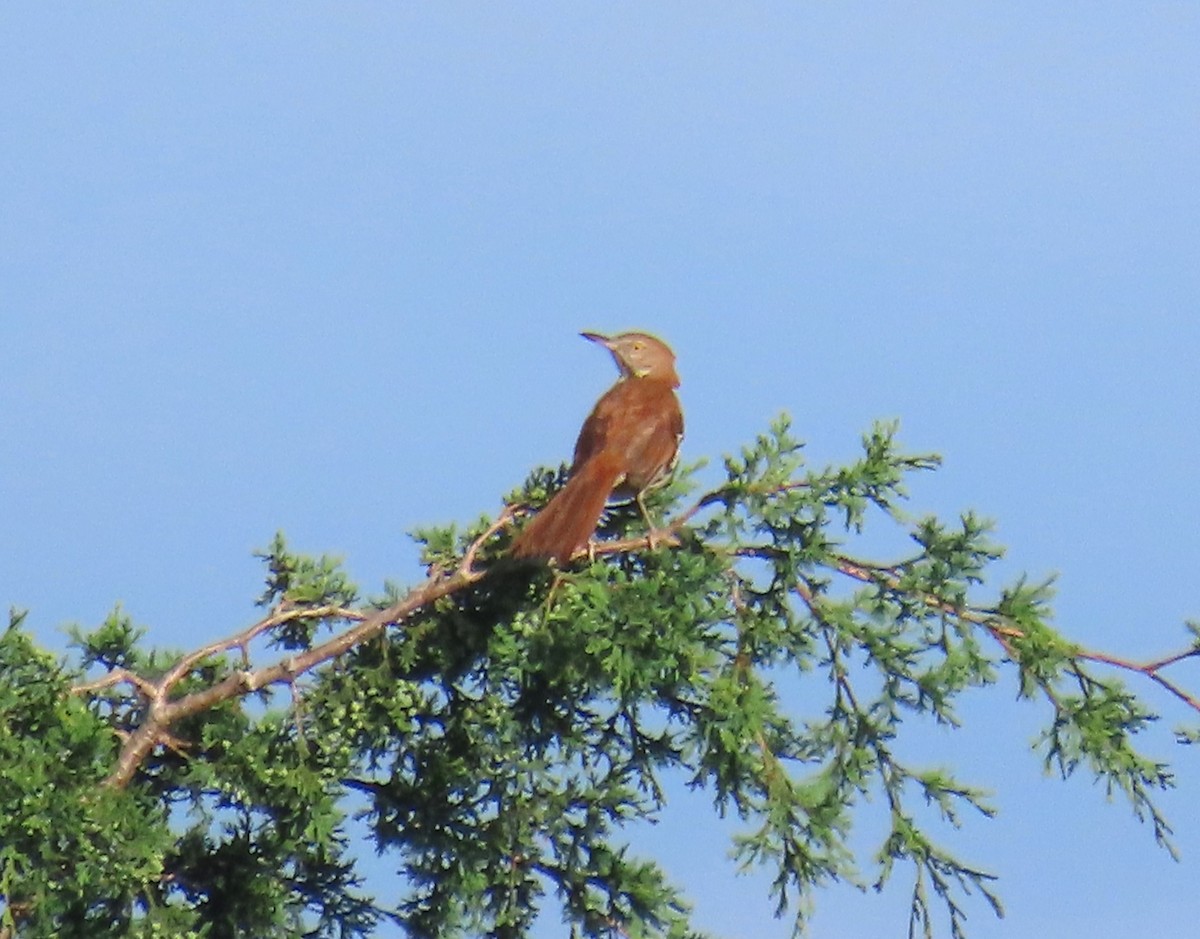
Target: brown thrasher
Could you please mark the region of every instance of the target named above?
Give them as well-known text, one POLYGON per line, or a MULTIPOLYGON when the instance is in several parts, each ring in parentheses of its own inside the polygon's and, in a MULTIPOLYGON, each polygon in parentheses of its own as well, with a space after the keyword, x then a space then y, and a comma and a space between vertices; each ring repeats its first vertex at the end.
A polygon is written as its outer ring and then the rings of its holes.
POLYGON ((674 367, 675 355, 665 343, 645 333, 631 332, 609 337, 586 331, 580 335, 609 349, 621 374, 616 383, 600 398, 581 428, 566 484, 515 539, 512 549, 513 557, 550 559, 562 564, 586 547, 608 500, 634 498, 653 531, 642 495, 665 480, 675 463, 683 433, 683 415, 674 389, 681 384, 674 367))

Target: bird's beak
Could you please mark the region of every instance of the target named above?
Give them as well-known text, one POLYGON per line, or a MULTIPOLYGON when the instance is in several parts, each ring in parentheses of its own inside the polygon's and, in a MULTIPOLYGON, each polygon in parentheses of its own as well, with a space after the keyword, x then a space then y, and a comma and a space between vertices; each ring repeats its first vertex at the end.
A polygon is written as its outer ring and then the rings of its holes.
POLYGON ((611 342, 610 338, 598 333, 584 331, 580 333, 582 337, 590 341, 598 343, 611 350, 611 342))

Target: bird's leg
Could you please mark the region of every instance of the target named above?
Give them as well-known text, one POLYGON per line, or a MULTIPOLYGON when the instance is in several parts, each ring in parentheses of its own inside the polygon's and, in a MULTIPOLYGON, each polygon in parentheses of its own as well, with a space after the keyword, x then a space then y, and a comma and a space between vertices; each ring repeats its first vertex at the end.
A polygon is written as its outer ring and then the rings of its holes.
POLYGON ((558 590, 569 578, 561 571, 554 569, 550 587, 543 605, 542 612, 543 619, 548 615, 553 606, 555 596, 558 590))
POLYGON ((645 490, 638 492, 635 497, 635 501, 647 526, 647 542, 649 550, 654 551, 657 546, 657 541, 658 529, 651 517, 644 500, 645 490))

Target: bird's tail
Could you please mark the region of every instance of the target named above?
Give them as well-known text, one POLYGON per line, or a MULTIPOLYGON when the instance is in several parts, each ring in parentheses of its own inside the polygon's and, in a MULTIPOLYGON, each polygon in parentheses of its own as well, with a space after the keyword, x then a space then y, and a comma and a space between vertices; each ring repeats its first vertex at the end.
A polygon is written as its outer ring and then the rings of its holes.
POLYGON ((595 530, 604 507, 620 475, 619 468, 602 454, 598 454, 583 463, 560 490, 516 538, 511 549, 512 556, 518 558, 542 558, 563 563, 584 548, 595 530))

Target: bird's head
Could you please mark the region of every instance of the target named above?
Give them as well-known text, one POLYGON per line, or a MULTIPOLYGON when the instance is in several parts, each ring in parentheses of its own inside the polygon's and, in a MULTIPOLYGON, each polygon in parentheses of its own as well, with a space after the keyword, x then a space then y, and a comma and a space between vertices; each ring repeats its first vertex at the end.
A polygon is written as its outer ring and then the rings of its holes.
POLYGON ((611 352, 623 378, 644 378, 669 381, 674 387, 680 384, 675 368, 675 355, 664 342, 646 333, 636 332, 622 333, 611 337, 591 332, 582 332, 583 337, 604 346, 611 352))

